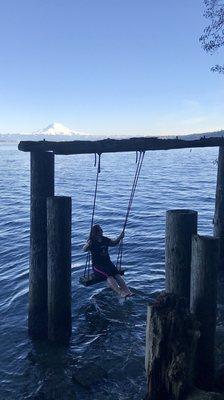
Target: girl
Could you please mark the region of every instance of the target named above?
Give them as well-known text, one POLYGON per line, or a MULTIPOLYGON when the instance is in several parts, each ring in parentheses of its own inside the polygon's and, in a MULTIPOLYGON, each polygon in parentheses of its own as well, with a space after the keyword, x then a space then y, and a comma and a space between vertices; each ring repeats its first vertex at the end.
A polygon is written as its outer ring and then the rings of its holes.
POLYGON ((90 237, 85 245, 82 250, 91 252, 92 260, 92 266, 95 274, 107 281, 109 287, 122 297, 126 298, 127 297, 132 295, 132 292, 130 291, 122 277, 120 275, 118 270, 112 262, 109 255, 108 248, 110 246, 116 246, 121 240, 124 236, 123 230, 117 239, 113 240, 103 236, 103 231, 99 224, 93 226, 90 233, 90 237))

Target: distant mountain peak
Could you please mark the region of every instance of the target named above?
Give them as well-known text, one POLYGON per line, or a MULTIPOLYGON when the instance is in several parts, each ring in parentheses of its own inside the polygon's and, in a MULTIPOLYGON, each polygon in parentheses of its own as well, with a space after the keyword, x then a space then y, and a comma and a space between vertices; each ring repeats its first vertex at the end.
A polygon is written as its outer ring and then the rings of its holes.
POLYGON ((75 134, 75 132, 71 129, 66 127, 62 124, 58 122, 54 122, 46 127, 46 128, 33 132, 34 134, 39 135, 62 135, 71 136, 75 134))

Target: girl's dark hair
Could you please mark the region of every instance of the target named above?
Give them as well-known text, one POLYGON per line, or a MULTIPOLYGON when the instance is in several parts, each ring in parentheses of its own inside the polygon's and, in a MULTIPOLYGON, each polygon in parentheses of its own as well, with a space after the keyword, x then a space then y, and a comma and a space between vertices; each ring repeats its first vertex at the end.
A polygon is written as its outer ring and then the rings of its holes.
POLYGON ((102 231, 102 230, 99 224, 96 224, 92 226, 90 234, 90 239, 94 239, 94 238, 97 232, 98 234, 99 230, 102 231))

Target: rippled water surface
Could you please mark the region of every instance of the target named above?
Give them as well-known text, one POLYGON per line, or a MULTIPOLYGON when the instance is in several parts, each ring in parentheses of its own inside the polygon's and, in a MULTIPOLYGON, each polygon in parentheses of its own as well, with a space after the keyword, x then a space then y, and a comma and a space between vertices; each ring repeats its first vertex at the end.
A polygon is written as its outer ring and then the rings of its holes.
MULTIPOLYGON (((70 400, 74 399, 137 400, 142 399, 145 393, 144 357, 146 314, 147 303, 154 297, 155 293, 164 288, 164 235, 166 210, 176 208, 191 208, 199 211, 199 233, 211 234, 215 194, 217 149, 200 149, 150 152, 146 153, 143 168, 126 232, 124 254, 124 266, 127 267, 126 280, 135 293, 135 297, 123 303, 103 284, 89 288, 81 287, 78 282, 85 262, 85 256, 82 252, 82 246, 87 236, 90 223, 95 177, 94 159, 92 155, 56 157, 56 195, 72 196, 73 206, 72 259, 73 333, 70 347, 66 349, 54 349, 46 343, 32 343, 27 335, 28 274, 29 260, 29 154, 19 152, 14 144, 0 145, 0 251, 1 263, 0 276, 1 280, 0 301, 0 372, 1 376, 0 399, 45 399, 70 400), (77 380, 79 374, 81 379, 77 380)), ((115 238, 120 232, 124 218, 135 168, 135 153, 125 154, 106 154, 102 156, 102 164, 96 212, 96 222, 102 224, 105 235, 115 238)), ((112 248, 111 257, 116 259, 116 251, 112 248)))

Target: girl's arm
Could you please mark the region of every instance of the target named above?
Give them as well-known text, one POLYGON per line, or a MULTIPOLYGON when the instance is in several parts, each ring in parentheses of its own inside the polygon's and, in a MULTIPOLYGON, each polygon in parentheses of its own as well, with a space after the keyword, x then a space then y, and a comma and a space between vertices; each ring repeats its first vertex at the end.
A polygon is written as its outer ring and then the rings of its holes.
POLYGON ((113 246, 112 247, 117 245, 124 237, 124 231, 122 231, 120 235, 119 235, 117 239, 113 240, 111 238, 109 246, 113 246))
POLYGON ((89 238, 86 243, 83 247, 83 251, 87 252, 88 250, 89 252, 90 248, 91 242, 89 238))

